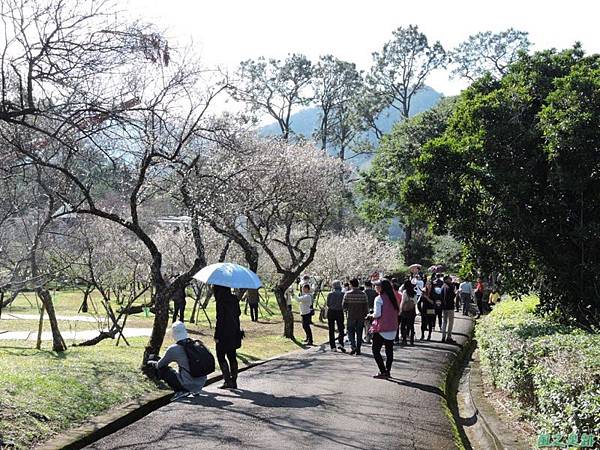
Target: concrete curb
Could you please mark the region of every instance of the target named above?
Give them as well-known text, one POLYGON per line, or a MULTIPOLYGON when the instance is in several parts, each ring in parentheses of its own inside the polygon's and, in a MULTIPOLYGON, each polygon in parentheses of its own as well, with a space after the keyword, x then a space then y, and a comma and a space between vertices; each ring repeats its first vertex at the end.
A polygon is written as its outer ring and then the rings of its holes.
MULTIPOLYGON (((67 431, 35 447, 39 450, 54 450, 58 449, 69 450, 75 450, 83 448, 133 423, 154 411, 170 403, 173 394, 170 390, 168 394, 161 392, 151 393, 123 405, 115 407, 96 417, 88 420, 85 424, 67 431)), ((307 349, 300 349, 263 360, 255 361, 239 368, 239 373, 250 369, 293 354, 304 351, 317 351, 322 349, 325 344, 321 344, 307 349)), ((205 387, 223 379, 222 373, 208 378, 205 387)))
POLYGON ((461 346, 460 350, 455 354, 446 371, 443 384, 443 388, 445 395, 445 403, 447 414, 452 423, 454 439, 458 449, 472 449, 471 444, 465 432, 463 424, 463 419, 461 418, 459 404, 458 400, 459 382, 462 377, 463 371, 469 359, 472 352, 473 343, 474 325, 467 339, 461 346))
POLYGON ((518 438, 508 426, 501 419, 496 412, 495 409, 485 397, 483 392, 483 384, 476 341, 472 345, 464 364, 457 397, 460 414, 464 419, 459 417, 459 421, 463 422, 461 425, 473 448, 477 449, 494 450, 512 449, 519 450, 528 450, 530 446, 520 443, 518 438))

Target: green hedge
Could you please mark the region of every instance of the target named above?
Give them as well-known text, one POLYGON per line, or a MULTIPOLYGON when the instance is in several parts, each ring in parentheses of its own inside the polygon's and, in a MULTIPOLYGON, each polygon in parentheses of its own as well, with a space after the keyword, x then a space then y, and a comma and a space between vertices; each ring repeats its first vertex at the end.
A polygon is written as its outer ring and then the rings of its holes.
POLYGON ((492 313, 478 322, 476 329, 476 336, 480 349, 482 366, 491 383, 516 401, 526 419, 532 422, 540 432, 569 434, 574 431, 600 436, 600 335, 587 333, 560 325, 549 318, 541 317, 534 314, 537 303, 537 297, 528 297, 522 300, 506 300, 497 305, 492 313))

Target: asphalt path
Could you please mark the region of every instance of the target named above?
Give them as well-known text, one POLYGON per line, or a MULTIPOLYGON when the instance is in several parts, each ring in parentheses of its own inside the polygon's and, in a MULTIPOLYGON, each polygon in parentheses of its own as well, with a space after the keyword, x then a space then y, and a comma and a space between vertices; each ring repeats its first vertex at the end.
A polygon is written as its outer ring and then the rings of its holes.
MULTIPOLYGON (((155 411, 138 421, 88 447, 95 449, 153 448, 170 449, 235 449, 239 448, 276 449, 455 449, 450 421, 444 411, 442 386, 445 372, 451 360, 460 349, 459 345, 442 344, 437 330, 430 341, 416 341, 414 347, 396 347, 391 380, 372 379, 377 372, 370 347, 365 345, 361 357, 329 351, 327 346, 287 355, 241 373, 238 380, 239 389, 235 391, 220 390, 217 383, 206 387, 203 395, 179 400, 155 411)), ((465 341, 473 326, 472 320, 457 313, 454 338, 460 344, 465 341)), ((417 324, 417 338, 421 334, 417 324)))

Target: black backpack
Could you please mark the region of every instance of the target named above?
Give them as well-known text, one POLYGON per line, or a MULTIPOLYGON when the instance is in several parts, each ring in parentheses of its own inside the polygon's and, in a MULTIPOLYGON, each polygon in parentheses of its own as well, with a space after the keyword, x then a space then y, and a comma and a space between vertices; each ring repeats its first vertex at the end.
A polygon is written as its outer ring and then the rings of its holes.
POLYGON ((189 372, 192 377, 199 377, 208 375, 215 371, 215 359, 211 352, 198 340, 188 339, 179 344, 183 346, 183 347, 187 356, 190 369, 189 372))

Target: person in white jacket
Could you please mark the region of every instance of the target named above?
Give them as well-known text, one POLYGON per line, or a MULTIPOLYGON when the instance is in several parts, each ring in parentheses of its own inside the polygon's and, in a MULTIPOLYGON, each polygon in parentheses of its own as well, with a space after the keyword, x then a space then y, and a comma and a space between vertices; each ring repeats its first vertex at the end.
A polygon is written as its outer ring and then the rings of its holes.
POLYGON ((299 303, 300 308, 300 312, 302 319, 302 325, 306 335, 305 341, 307 345, 313 345, 313 339, 311 327, 311 316, 312 314, 311 307, 313 300, 311 293, 311 289, 309 285, 305 284, 302 288, 303 295, 295 298, 299 303))

